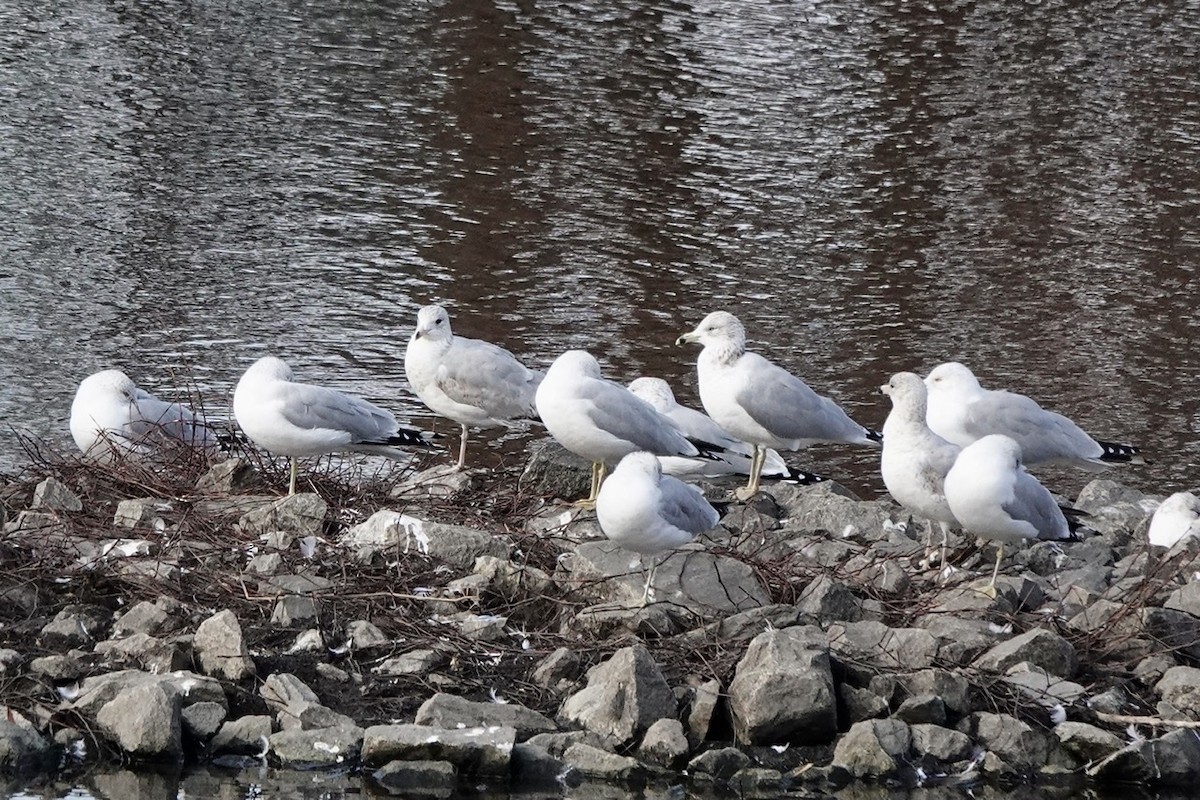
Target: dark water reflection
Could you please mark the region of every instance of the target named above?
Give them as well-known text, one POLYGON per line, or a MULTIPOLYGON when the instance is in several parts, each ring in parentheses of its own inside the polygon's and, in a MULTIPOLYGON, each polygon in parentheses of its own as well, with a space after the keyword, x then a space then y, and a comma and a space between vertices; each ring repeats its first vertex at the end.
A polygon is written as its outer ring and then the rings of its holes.
MULTIPOLYGON (((1094 433, 1146 443, 1157 463, 1123 479, 1160 492, 1200 484, 1194 277, 1200 257, 1200 9, 1194 3, 828 2, 379 3, 356 0, 229 4, 168 0, 91 3, 13 0, 0 6, 0 356, 0 411, 9 427, 66 442, 65 418, 76 381, 96 369, 119 365, 151 390, 194 382, 219 414, 241 369, 265 351, 286 356, 304 377, 329 379, 430 423, 403 383, 402 350, 418 306, 436 300, 450 305, 459 332, 496 339, 538 365, 571 346, 596 351, 614 378, 657 373, 694 401, 693 353, 670 344, 710 309, 729 308, 751 324, 756 347, 844 402, 863 423, 880 424, 888 409, 876 389, 892 372, 963 359, 989 384, 1020 389, 1077 418, 1094 433)), ((801 459, 868 492, 879 488, 873 456, 821 450, 801 459)), ((1057 488, 1073 492, 1085 478, 1063 474, 1057 488)), ((4 434, 4 460, 19 461, 11 433, 4 434)))

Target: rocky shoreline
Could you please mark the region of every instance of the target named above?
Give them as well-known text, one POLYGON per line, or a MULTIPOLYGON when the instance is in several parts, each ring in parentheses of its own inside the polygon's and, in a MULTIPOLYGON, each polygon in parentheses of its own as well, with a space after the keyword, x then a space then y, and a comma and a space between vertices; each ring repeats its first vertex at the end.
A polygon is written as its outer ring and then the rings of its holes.
MULTIPOLYGON (((828 792, 858 782, 904 788, 1032 783, 1053 791, 1118 783, 1185 787, 1200 779, 1200 588, 1193 540, 1166 551, 1146 544, 1147 518, 1161 500, 1105 479, 1092 481, 1073 502, 1090 516, 1082 542, 1028 546, 1005 560, 996 598, 983 595, 992 552, 960 537, 944 573, 925 563, 924 531, 889 499, 861 501, 835 484, 771 487, 748 503, 724 506, 721 529, 658 566, 653 603, 639 608, 644 579, 637 558, 603 539, 593 516, 551 499, 581 495, 588 468, 547 442, 538 444, 524 470, 452 473, 443 468, 350 484, 333 477, 314 492, 279 498, 280 469, 249 459, 103 470, 64 457, 36 458, 27 475, 4 479, 0 549, 0 695, 8 713, 0 722, 0 764, 8 774, 65 775, 102 763, 255 765, 359 771, 380 792, 448 798, 468 781, 557 792, 585 784, 731 789, 745 795, 828 792)), ((732 486, 705 486, 712 500, 727 500, 732 486)))

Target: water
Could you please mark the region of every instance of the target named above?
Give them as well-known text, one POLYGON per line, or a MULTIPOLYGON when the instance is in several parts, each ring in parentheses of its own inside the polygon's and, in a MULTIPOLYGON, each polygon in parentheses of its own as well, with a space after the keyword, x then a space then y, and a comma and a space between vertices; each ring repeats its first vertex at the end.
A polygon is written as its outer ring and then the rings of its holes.
MULTIPOLYGON (((749 324, 754 347, 841 401, 863 424, 880 425, 889 407, 877 389, 892 372, 962 359, 990 386, 1019 389, 1074 417, 1097 436, 1143 443, 1155 464, 1119 474, 1125 482, 1159 493, 1200 484, 1194 276, 1200 259, 1200 7, 1195 3, 948 2, 785 2, 383 3, 353 0, 236 4, 168 0, 8 2, 0 6, 0 244, 0 414, 10 428, 68 446, 65 421, 76 382, 96 369, 119 365, 144 386, 168 395, 194 385, 219 417, 241 370, 265 352, 287 357, 299 375, 361 393, 428 426, 435 423, 405 386, 401 355, 418 306, 438 300, 450 307, 457 332, 496 340, 540 367, 571 346, 593 350, 614 379, 662 375, 694 403, 694 353, 671 344, 709 310, 728 308, 749 324)), ((821 449, 796 459, 870 494, 881 489, 874 454, 821 449)), ((13 431, 0 434, 0 466, 22 463, 13 431)), ((1073 493, 1088 476, 1061 472, 1053 488, 1073 493)))

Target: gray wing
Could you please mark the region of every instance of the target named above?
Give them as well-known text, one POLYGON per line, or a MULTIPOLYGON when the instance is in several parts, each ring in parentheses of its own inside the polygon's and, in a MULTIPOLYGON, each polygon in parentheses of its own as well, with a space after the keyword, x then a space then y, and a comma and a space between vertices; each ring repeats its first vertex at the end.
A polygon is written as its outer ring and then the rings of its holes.
POLYGON ((534 402, 536 389, 544 374, 526 368, 509 351, 487 342, 456 337, 452 346, 444 357, 437 374, 437 386, 449 397, 459 403, 481 409, 500 419, 510 419, 535 415, 534 402))
POLYGON ((1050 492, 1021 466, 1015 473, 1012 497, 1000 507, 1012 518, 1026 522, 1036 528, 1039 539, 1070 539, 1070 531, 1064 515, 1050 492))
POLYGON ((656 411, 653 407, 623 387, 604 379, 593 379, 586 382, 586 416, 598 428, 632 445, 637 449, 660 455, 678 455, 691 456, 699 454, 697 449, 690 443, 672 420, 656 411))
POLYGON ((660 513, 665 520, 676 527, 693 534, 697 534, 715 527, 719 520, 719 514, 697 489, 673 477, 665 475, 661 479, 659 486, 662 499, 660 513))
POLYGON ((215 444, 216 436, 205 420, 183 404, 166 402, 140 388, 136 388, 133 401, 136 405, 137 415, 131 415, 131 428, 138 438, 150 435, 165 435, 185 443, 201 445, 215 444))
POLYGON ((1058 459, 1098 459, 1103 450, 1097 442, 1072 421, 1063 415, 1043 409, 1035 400, 1023 395, 1006 391, 990 391, 969 404, 964 423, 966 431, 976 438, 993 433, 1002 433, 1017 441, 1021 447, 1023 463, 1032 464, 1058 459))
POLYGON ((279 386, 282 403, 281 414, 287 421, 303 429, 323 429, 346 432, 350 437, 352 443, 384 442, 399 430, 398 422, 392 414, 362 399, 329 388, 297 383, 284 383, 279 386))
POLYGON ((816 393, 803 381, 754 353, 745 353, 739 364, 738 385, 735 396, 739 405, 760 425, 779 438, 821 441, 866 441, 864 428, 856 423, 833 401, 816 393))
POLYGON ((750 450, 749 446, 734 438, 710 417, 691 408, 677 404, 666 414, 679 428, 688 437, 712 444, 732 449, 737 448, 740 444, 747 454, 750 450))

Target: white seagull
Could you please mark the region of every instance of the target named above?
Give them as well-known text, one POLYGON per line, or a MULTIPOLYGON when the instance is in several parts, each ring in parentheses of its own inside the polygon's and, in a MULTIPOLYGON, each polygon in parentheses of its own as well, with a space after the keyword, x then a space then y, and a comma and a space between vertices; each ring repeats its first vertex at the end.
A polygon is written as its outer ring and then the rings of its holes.
POLYGON ((1020 445, 1008 436, 993 434, 984 437, 962 449, 945 478, 944 492, 951 511, 965 530, 982 538, 998 542, 996 562, 987 592, 994 596, 996 580, 1005 544, 1027 540, 1067 540, 1073 538, 1066 517, 1050 492, 1022 467, 1020 445))
POLYGON ((753 464, 747 486, 737 492, 738 498, 747 499, 758 491, 766 447, 796 450, 818 442, 877 443, 881 435, 855 422, 833 401, 816 393, 801 380, 757 354, 746 350, 746 332, 736 317, 725 311, 709 313, 694 330, 679 337, 675 343, 699 342, 704 348, 697 361, 699 392, 705 410, 728 434, 753 445, 753 464))
POLYGON ((254 443, 273 454, 289 456, 291 461, 289 495, 295 493, 297 477, 297 458, 346 451, 373 454, 401 460, 410 455, 397 447, 430 447, 423 433, 417 429, 400 426, 393 414, 365 400, 330 388, 295 382, 291 368, 281 359, 268 356, 259 359, 247 369, 237 384, 233 400, 234 415, 240 427, 254 443))
MULTIPOLYGON (((706 414, 678 403, 668 383, 660 378, 640 377, 627 384, 630 391, 651 405, 660 413, 674 421, 689 438, 718 445, 725 449, 716 457, 700 459, 665 456, 659 458, 665 473, 678 477, 717 477, 729 475, 749 475, 752 464, 753 448, 750 444, 734 438, 706 414)), ((787 464, 775 449, 767 449, 765 453, 762 477, 803 485, 808 485, 826 480, 821 476, 794 469, 787 464)))
POLYGON ((216 433, 203 418, 181 403, 168 403, 141 389, 123 371, 112 369, 95 373, 82 380, 73 400, 69 425, 73 439, 86 458, 104 463, 123 456, 148 454, 161 444, 173 442, 191 446, 208 448, 217 446, 216 433))
POLYGON ((933 431, 947 440, 964 447, 988 434, 1003 434, 1017 441, 1022 451, 1022 462, 1028 466, 1044 463, 1063 463, 1095 471, 1116 463, 1142 463, 1139 449, 1131 445, 1105 442, 1094 439, 1067 417, 1042 408, 1036 401, 1024 395, 1003 390, 990 390, 983 388, 971 370, 958 362, 947 362, 933 369, 925 379, 928 390, 927 422, 933 431))
POLYGON ((584 507, 594 506, 606 469, 615 465, 630 452, 647 451, 656 455, 692 457, 701 453, 675 423, 624 387, 601 377, 600 365, 587 351, 571 350, 563 353, 552 363, 536 393, 536 407, 542 421, 550 433, 564 448, 592 462, 592 479, 589 497, 577 503, 584 507))
MULTIPOLYGON (((692 541, 696 534, 716 527, 720 515, 706 500, 698 489, 663 473, 661 464, 654 454, 646 452, 633 452, 623 457, 600 489, 596 501, 596 514, 601 529, 608 538, 620 546, 646 557, 674 550, 692 541)), ((645 605, 649 600, 654 574, 658 564, 653 559, 648 571, 641 604, 645 605)))
POLYGON ((512 427, 518 425, 516 420, 536 418, 534 397, 544 373, 528 369, 509 351, 485 341, 453 335, 448 314, 442 306, 429 305, 419 309, 416 326, 405 351, 405 372, 411 386, 423 403, 433 411, 458 423, 461 428, 460 450, 455 469, 462 469, 465 464, 469 428, 512 427))
MULTIPOLYGON (((911 372, 901 372, 892 376, 888 384, 881 387, 881 391, 890 397, 893 408, 884 422, 881 461, 881 473, 885 486, 895 500, 910 511, 929 520, 931 536, 934 521, 940 526, 942 536, 940 568, 945 569, 948 536, 950 528, 959 524, 946 499, 944 485, 946 476, 959 454, 960 448, 931 431, 926 423, 926 387, 921 377, 911 372)), ((927 540, 927 558, 930 545, 927 540)))
POLYGON ((1189 492, 1177 492, 1166 498, 1155 511, 1151 519, 1147 534, 1150 545, 1170 548, 1186 537, 1200 536, 1200 498, 1189 492))

